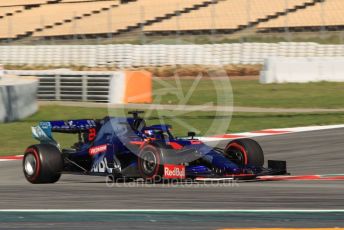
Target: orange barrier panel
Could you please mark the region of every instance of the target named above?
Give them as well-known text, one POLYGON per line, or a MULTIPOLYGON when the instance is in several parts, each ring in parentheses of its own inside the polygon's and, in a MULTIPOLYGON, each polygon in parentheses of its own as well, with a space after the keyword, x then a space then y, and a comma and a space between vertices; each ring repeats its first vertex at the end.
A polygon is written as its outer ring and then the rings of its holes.
POLYGON ((152 75, 150 72, 146 71, 125 71, 125 87, 124 98, 123 102, 126 103, 152 103, 152 75))

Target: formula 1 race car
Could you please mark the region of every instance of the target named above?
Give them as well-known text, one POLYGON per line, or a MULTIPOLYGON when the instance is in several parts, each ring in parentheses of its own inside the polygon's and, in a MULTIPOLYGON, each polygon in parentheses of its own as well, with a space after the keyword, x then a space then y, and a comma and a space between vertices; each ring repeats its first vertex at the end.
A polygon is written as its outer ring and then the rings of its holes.
POLYGON ((117 178, 135 179, 140 178, 157 182, 164 180, 178 179, 176 180, 203 178, 228 178, 253 179, 260 175, 279 175, 286 174, 286 161, 269 161, 268 168, 263 168, 264 162, 264 157, 262 149, 256 141, 249 139, 239 139, 230 141, 224 149, 210 146, 195 138, 195 133, 189 132, 187 138, 177 138, 172 135, 170 125, 157 125, 147 126, 145 120, 138 115, 143 111, 133 111, 131 117, 106 117, 100 120, 90 120, 86 119, 80 120, 58 121, 40 122, 38 126, 32 128, 33 136, 41 143, 27 147, 23 160, 23 169, 26 179, 32 183, 54 183, 58 181, 62 173, 111 176, 117 178), (60 145, 52 136, 53 132, 73 134, 77 134, 78 140, 70 149, 61 149, 60 145))

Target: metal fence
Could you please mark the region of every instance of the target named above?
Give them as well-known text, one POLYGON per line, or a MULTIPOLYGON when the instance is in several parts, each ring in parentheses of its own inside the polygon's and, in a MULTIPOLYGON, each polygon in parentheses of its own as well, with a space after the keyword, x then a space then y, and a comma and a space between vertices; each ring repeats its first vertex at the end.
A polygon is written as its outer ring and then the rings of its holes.
POLYGON ((55 100, 62 101, 78 101, 101 102, 109 102, 109 88, 111 77, 114 75, 110 72, 95 72, 67 71, 26 71, 6 70, 4 73, 21 76, 36 76, 39 78, 38 97, 39 100, 46 100, 51 101, 55 100))

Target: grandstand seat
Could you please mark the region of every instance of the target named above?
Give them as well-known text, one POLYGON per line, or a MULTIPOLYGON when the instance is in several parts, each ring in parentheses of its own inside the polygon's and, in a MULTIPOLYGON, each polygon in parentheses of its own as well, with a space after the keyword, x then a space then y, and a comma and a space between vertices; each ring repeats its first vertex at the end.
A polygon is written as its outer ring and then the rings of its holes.
POLYGON ((22 6, 36 4, 42 4, 48 2, 48 0, 29 0, 31 1, 25 0, 1 0, 0 3, 0 7, 9 6, 22 6))
POLYGON ((14 7, 10 6, 12 7, 0 7, 0 17, 3 17, 9 14, 14 14, 14 13, 23 9, 25 8, 21 6, 12 6, 14 7))

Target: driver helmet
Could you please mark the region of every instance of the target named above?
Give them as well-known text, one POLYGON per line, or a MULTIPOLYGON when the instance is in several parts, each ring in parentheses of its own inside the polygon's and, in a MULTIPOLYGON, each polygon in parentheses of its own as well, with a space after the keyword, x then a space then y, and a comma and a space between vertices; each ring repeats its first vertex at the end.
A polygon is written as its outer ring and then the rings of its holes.
POLYGON ((144 132, 147 137, 154 137, 155 135, 154 136, 154 131, 152 130, 145 130, 144 132))

